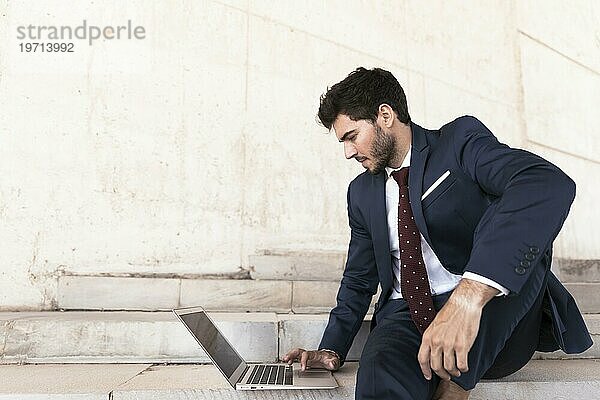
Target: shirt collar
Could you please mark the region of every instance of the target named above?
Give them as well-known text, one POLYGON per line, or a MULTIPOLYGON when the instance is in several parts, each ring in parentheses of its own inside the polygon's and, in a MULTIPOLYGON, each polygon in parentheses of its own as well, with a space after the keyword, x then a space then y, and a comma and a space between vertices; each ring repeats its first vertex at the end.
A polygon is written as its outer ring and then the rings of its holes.
POLYGON ((385 168, 387 175, 388 179, 390 177, 393 172, 405 167, 409 167, 410 165, 410 160, 411 156, 412 146, 410 146, 408 151, 403 160, 401 166, 397 168, 387 167, 385 168))

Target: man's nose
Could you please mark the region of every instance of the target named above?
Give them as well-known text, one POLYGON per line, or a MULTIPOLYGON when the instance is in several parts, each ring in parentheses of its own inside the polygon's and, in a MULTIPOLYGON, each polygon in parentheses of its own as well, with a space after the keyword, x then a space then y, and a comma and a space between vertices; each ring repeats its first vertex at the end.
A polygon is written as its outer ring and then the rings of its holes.
POLYGON ((344 143, 344 151, 346 159, 350 159, 356 155, 357 153, 355 146, 351 143, 346 141, 344 143))

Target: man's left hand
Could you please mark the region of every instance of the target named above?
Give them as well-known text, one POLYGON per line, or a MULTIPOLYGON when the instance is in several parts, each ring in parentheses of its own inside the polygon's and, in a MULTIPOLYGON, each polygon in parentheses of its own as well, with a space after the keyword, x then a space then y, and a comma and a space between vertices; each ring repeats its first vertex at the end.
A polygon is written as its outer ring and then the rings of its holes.
POLYGON ((498 290, 482 283, 468 279, 462 279, 446 303, 438 313, 423 335, 422 342, 418 354, 418 360, 424 377, 429 380, 432 376, 432 369, 441 379, 450 380, 451 376, 457 377, 468 370, 468 353, 472 346, 478 333, 482 310, 485 304, 497 294, 498 290))

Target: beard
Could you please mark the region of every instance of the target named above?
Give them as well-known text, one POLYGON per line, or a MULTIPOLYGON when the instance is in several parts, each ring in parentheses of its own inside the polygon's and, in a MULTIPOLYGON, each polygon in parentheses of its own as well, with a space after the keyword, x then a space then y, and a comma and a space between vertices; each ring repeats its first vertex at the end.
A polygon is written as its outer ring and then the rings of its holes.
POLYGON ((395 155, 396 147, 396 139, 394 136, 387 133, 376 123, 374 128, 376 129, 371 150, 371 159, 373 162, 373 166, 368 170, 372 175, 376 175, 383 171, 390 163, 395 155))

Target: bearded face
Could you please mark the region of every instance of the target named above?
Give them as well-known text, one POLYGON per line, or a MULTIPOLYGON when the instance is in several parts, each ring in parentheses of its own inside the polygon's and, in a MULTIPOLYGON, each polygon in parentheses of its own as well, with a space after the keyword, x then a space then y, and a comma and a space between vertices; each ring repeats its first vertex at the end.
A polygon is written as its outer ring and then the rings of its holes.
POLYGON ((370 151, 372 163, 367 169, 373 175, 380 173, 389 165, 395 154, 396 142, 396 138, 392 135, 385 132, 376 122, 375 127, 375 136, 374 136, 370 151))

